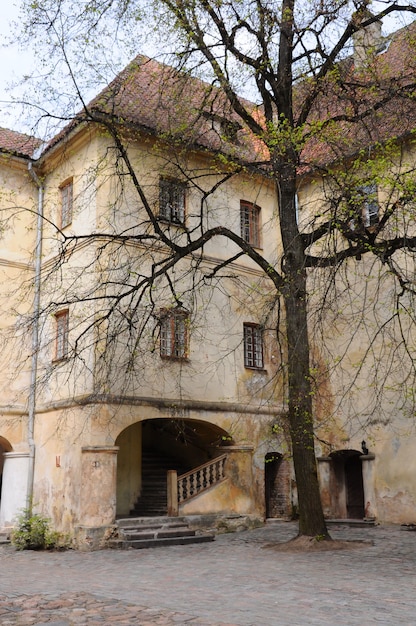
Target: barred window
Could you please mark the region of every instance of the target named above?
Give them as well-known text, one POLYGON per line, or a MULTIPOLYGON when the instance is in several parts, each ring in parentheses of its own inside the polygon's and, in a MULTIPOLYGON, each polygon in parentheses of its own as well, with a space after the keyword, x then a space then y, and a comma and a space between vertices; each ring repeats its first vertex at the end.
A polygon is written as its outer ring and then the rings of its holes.
POLYGON ((159 217, 173 223, 180 224, 184 224, 185 220, 185 206, 186 184, 180 181, 168 179, 160 179, 159 188, 159 217))
POLYGON ((161 356, 166 358, 185 359, 188 357, 189 340, 189 313, 183 309, 172 309, 164 312, 161 318, 160 333, 160 352, 161 356))
POLYGON ((363 222, 365 227, 369 227, 377 225, 379 221, 379 206, 378 201, 377 186, 374 184, 363 187, 359 189, 362 194, 364 199, 363 202, 363 222))
POLYGON ((55 314, 55 355, 54 360, 61 360, 66 358, 68 354, 68 336, 69 318, 69 314, 68 310, 64 310, 59 312, 55 314))
POLYGON ((377 225, 379 222, 379 213, 378 192, 376 184, 370 184, 364 186, 358 187, 352 197, 349 201, 351 218, 350 223, 350 228, 355 231, 365 228, 370 228, 377 225))
POLYGON ((60 188, 61 200, 61 206, 60 225, 62 229, 72 223, 73 207, 73 184, 72 180, 62 184, 60 188))
POLYGON ((244 335, 244 364, 246 368, 263 369, 264 365, 263 356, 263 343, 262 328, 256 324, 247 324, 249 323, 243 325, 244 335))
POLYGON ((240 217, 241 237, 250 244, 255 247, 260 247, 260 207, 249 202, 244 201, 240 201, 240 217))

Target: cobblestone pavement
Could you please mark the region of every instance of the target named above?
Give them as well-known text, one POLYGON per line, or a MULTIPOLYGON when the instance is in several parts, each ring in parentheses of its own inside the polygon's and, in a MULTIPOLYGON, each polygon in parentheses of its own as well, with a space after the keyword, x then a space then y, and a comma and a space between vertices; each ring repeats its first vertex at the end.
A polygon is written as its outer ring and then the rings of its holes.
POLYGON ((29 626, 111 625, 160 626, 286 626, 379 624, 391 626, 416 626, 416 532, 406 532, 395 526, 349 529, 339 526, 330 529, 334 539, 373 541, 359 548, 340 551, 298 553, 276 552, 271 543, 284 541, 297 533, 295 523, 278 522, 256 530, 219 536, 213 543, 126 551, 106 550, 89 553, 74 552, 17 552, 10 546, 0 546, 0 624, 6 626, 24 625, 29 626))

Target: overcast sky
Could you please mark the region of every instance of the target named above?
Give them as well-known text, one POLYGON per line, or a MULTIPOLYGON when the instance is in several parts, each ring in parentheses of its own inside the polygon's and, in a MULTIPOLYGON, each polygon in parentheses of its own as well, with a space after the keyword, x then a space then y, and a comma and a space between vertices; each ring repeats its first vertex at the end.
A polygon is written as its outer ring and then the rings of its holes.
MULTIPOLYGON (((19 50, 17 46, 8 42, 13 31, 12 20, 18 20, 20 0, 0 0, 1 16, 0 28, 0 126, 19 130, 23 130, 20 123, 20 116, 15 108, 7 106, 6 102, 10 101, 10 96, 7 88, 12 82, 17 81, 27 74, 35 67, 35 63, 33 55, 28 52, 19 50)), ((384 23, 383 28, 385 33, 393 31, 403 25, 403 16, 394 20, 390 20, 384 23)), ((385 2, 381 3, 373 2, 374 10, 378 4, 385 6, 385 2)), ((412 21, 409 17, 407 21, 412 21)))
POLYGON ((4 101, 9 99, 7 87, 11 82, 19 79, 33 67, 33 60, 31 54, 19 51, 17 46, 8 43, 12 30, 11 22, 18 19, 18 8, 19 4, 18 0, 0 0, 1 13, 0 28, 0 39, 1 43, 0 50, 0 126, 13 127, 17 120, 13 119, 13 113, 5 106, 4 101))

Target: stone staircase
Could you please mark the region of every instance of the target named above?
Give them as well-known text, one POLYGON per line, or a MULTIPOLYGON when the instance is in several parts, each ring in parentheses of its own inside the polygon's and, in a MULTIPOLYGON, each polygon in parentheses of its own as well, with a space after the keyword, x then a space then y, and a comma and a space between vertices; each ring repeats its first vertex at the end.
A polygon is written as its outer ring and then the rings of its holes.
POLYGON ((142 489, 141 494, 129 514, 135 517, 155 517, 167 515, 167 471, 175 468, 179 474, 186 472, 189 468, 180 466, 177 460, 156 453, 152 451, 143 451, 142 462, 142 489))
POLYGON ((116 524, 118 537, 109 541, 109 547, 113 548, 126 549, 131 548, 138 549, 178 545, 184 545, 194 543, 203 543, 212 541, 216 538, 213 533, 203 532, 191 529, 184 518, 180 518, 156 517, 151 519, 147 517, 131 518, 117 520, 116 524))

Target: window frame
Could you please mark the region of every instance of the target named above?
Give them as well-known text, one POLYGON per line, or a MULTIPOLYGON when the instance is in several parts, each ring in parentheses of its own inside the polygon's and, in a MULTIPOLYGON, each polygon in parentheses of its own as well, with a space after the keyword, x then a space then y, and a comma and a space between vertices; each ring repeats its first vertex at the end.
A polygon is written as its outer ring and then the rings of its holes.
POLYGON ((261 211, 261 207, 251 202, 244 200, 240 200, 240 232, 242 239, 255 248, 261 248, 261 226, 260 221, 261 211))
POLYGON ((263 329, 261 325, 254 323, 243 323, 243 337, 244 359, 244 367, 248 369, 259 370, 264 370, 264 357, 263 334, 263 329))
POLYGON ((378 189, 376 183, 372 184, 366 185, 360 187, 359 190, 363 197, 362 214, 363 223, 365 228, 371 228, 378 225, 380 219, 379 214, 378 189))
POLYGON ((72 224, 73 214, 73 178, 69 178, 59 185, 60 195, 60 227, 63 229, 72 224))
POLYGON ((69 336, 69 309, 64 309, 54 314, 55 324, 55 345, 53 362, 62 361, 68 358, 68 352, 69 344, 68 340, 69 336))
POLYGON ((163 310, 160 315, 160 355, 163 359, 184 361, 189 359, 189 312, 181 308, 163 310))
POLYGON ((184 226, 186 219, 186 192, 187 186, 185 182, 178 179, 161 177, 159 180, 159 219, 178 226, 184 226), (177 194, 178 198, 174 198, 175 194, 177 194), (164 198, 164 194, 168 196, 164 198))
POLYGON ((380 210, 380 206, 378 200, 378 186, 374 183, 370 183, 370 184, 358 186, 355 191, 354 196, 351 202, 354 216, 350 220, 350 227, 353 232, 361 229, 372 229, 378 225, 380 220, 379 212, 380 210))

